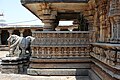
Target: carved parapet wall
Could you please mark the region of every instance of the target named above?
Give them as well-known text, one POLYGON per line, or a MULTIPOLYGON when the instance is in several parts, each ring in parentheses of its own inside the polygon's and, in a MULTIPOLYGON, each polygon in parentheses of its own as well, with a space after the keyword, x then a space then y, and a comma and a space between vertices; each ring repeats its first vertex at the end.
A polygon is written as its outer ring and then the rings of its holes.
POLYGON ((32 33, 34 34, 32 35, 36 38, 35 39, 32 44, 34 47, 34 45, 43 46, 59 46, 57 47, 62 46, 81 46, 83 44, 84 45, 88 45, 90 42, 90 33, 93 33, 89 31, 71 31, 73 32, 67 31, 51 31, 43 32, 45 31, 42 32, 36 31, 32 33))
POLYGON ((73 71, 73 69, 76 70, 76 68, 81 69, 83 69, 83 74, 87 72, 90 67, 91 62, 90 55, 90 36, 91 32, 89 31, 71 31, 73 32, 67 31, 45 31, 39 32, 41 31, 34 31, 36 32, 31 32, 33 33, 33 37, 35 37, 35 39, 32 43, 31 45, 32 53, 31 55, 29 68, 27 73, 31 75, 82 75, 77 72, 73 71), (58 69, 58 73, 54 74, 54 71, 57 71, 58 69), (45 71, 47 68, 47 73, 44 73, 44 69, 45 71), (68 70, 70 67, 71 65, 71 69, 69 70, 68 70), (74 63, 72 66, 71 63, 74 63), (84 70, 83 68, 84 65, 84 70))
POLYGON ((105 74, 106 73, 113 77, 113 78, 120 79, 120 74, 117 73, 120 73, 120 66, 119 68, 120 64, 120 48, 119 44, 115 44, 103 43, 93 43, 92 45, 93 49, 91 53, 89 54, 94 58, 93 61, 95 64, 96 65, 100 67, 100 69, 101 67, 104 72, 105 70, 105 74))
POLYGON ((35 39, 32 44, 31 46, 32 48, 32 57, 46 58, 50 58, 54 57, 59 58, 68 58, 72 57, 76 58, 74 57, 85 56, 89 56, 89 49, 90 39, 89 35, 90 37, 90 33, 89 31, 77 32, 67 32, 61 31, 63 32, 57 32, 54 31, 50 32, 33 32, 33 37, 34 35, 35 39))

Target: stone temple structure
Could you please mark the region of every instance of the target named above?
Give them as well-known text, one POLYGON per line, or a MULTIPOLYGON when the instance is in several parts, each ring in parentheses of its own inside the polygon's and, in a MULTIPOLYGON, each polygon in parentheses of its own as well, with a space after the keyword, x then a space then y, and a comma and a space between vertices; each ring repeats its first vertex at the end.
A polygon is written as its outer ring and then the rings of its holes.
POLYGON ((29 59, 28 60, 22 59, 10 60, 6 61, 8 60, 3 59, 3 71, 4 73, 6 69, 10 70, 14 70, 19 69, 14 73, 19 73, 27 69, 26 73, 30 75, 37 75, 35 76, 44 75, 51 76, 55 75, 60 76, 58 75, 69 76, 74 76, 89 77, 90 80, 119 80, 120 78, 120 0, 21 0, 22 5, 35 15, 37 17, 44 23, 43 31, 38 31, 32 30, 32 35, 35 39, 31 44, 31 48, 32 52, 29 59), (73 23, 73 27, 77 27, 78 28, 74 31, 71 27, 69 31, 62 31, 61 32, 59 28, 55 28, 58 27, 59 21, 67 21, 72 19, 73 23), (11 63, 17 63, 14 68, 9 67, 9 69, 5 68, 7 63, 7 66, 12 65, 11 63))

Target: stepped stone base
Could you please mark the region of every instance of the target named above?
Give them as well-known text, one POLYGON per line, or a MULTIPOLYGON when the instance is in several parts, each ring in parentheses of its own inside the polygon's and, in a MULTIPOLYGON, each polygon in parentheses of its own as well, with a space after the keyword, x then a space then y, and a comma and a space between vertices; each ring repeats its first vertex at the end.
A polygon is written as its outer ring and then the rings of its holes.
POLYGON ((44 75, 51 76, 88 76, 88 70, 90 69, 28 69, 27 73, 28 71, 28 74, 33 75, 43 75, 46 76, 44 75))
POLYGON ((32 58, 30 58, 30 62, 31 60, 29 67, 29 69, 27 69, 27 74, 32 75, 36 75, 36 76, 40 75, 53 76, 88 76, 88 70, 90 70, 91 65, 91 61, 90 57, 82 57, 78 58, 69 58, 57 59, 59 58, 48 59, 32 58))
POLYGON ((53 69, 81 69, 79 68, 83 69, 87 69, 90 68, 91 63, 31 63, 29 66, 29 68, 38 69, 50 69, 48 68, 53 69))
POLYGON ((18 74, 22 74, 27 72, 28 62, 28 58, 12 57, 4 57, 6 58, 2 58, 1 65, 1 73, 5 73, 10 74, 11 73, 18 74))

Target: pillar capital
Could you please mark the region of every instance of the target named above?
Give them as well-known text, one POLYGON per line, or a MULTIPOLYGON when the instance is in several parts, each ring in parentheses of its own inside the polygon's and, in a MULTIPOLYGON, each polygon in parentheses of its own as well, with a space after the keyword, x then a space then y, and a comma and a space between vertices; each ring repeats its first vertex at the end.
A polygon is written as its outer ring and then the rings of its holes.
POLYGON ((8 30, 9 33, 12 33, 14 31, 12 30, 8 30))
POLYGON ((13 31, 14 30, 8 30, 9 34, 12 35, 13 31))
POLYGON ((60 28, 55 28, 56 31, 60 31, 60 28))
POLYGON ((55 28, 58 24, 56 26, 57 21, 56 23, 56 14, 53 14, 53 13, 49 15, 41 15, 41 17, 39 18, 41 18, 43 23, 44 23, 43 31, 51 31, 55 30, 55 28))
POLYGON ((1 36, 2 30, 0 30, 0 46, 1 44, 1 36))
POLYGON ((74 31, 72 30, 75 28, 71 27, 67 29, 70 31, 74 31))

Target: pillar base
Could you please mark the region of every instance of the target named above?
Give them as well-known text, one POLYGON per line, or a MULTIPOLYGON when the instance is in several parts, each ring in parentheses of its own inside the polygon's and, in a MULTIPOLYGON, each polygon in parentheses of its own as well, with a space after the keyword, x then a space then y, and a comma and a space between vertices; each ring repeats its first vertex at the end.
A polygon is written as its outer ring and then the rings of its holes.
POLYGON ((1 73, 4 73, 8 74, 12 73, 17 74, 21 74, 26 73, 27 69, 25 71, 26 63, 28 63, 28 59, 27 58, 13 57, 4 57, 6 58, 2 58, 1 69, 1 73))

